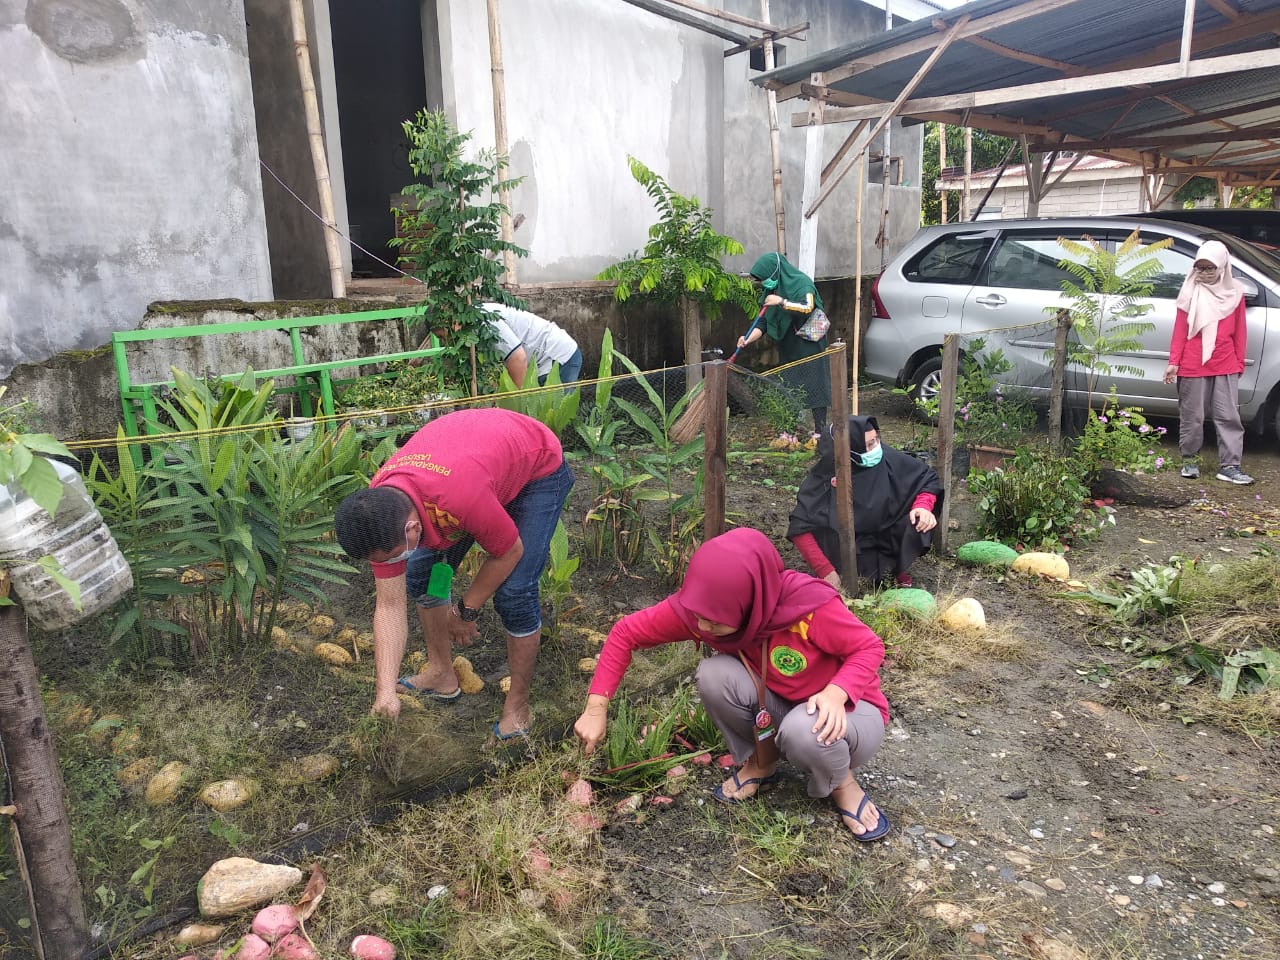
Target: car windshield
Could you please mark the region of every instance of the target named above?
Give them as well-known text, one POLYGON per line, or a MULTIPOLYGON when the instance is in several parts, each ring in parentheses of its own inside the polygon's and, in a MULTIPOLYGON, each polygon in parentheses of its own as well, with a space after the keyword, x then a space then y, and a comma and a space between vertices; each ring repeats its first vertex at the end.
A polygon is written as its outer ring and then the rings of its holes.
POLYGON ((1232 258, 1247 265, 1273 282, 1280 282, 1280 262, 1275 255, 1270 254, 1253 244, 1231 235, 1218 232, 1206 232, 1203 240, 1217 239, 1227 246, 1232 258))

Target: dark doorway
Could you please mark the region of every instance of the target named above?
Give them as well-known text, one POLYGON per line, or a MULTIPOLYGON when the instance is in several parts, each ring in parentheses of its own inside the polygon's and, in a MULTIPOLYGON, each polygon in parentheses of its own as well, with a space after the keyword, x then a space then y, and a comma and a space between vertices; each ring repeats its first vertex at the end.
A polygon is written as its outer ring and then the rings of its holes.
MULTIPOLYGON (((390 201, 412 178, 407 159, 407 144, 400 124, 428 104, 423 50, 424 40, 420 0, 329 0, 344 176, 352 240, 383 260, 394 264, 396 254, 386 243, 395 233, 390 201)), ((353 276, 389 276, 395 272, 352 246, 353 276)))

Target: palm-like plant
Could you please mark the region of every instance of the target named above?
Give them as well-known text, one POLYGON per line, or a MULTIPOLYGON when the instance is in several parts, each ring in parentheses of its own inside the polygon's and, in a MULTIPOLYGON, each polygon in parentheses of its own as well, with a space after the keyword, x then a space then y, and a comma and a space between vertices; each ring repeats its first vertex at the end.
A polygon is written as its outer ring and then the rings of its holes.
MULTIPOLYGON (((1070 303, 1068 310, 1076 337, 1068 343, 1066 361, 1087 370, 1087 399, 1090 407, 1099 376, 1118 372, 1142 377, 1142 370, 1132 365, 1108 362, 1104 357, 1142 349, 1142 335, 1154 329, 1155 324, 1137 319, 1152 310, 1151 304, 1139 302, 1152 295, 1154 277, 1160 272, 1161 264, 1157 254, 1172 244, 1171 238, 1144 245, 1136 229, 1113 253, 1087 235, 1079 241, 1060 237, 1058 243, 1069 256, 1059 261, 1058 266, 1073 277, 1062 282, 1061 289, 1070 303)), ((1045 310, 1056 314, 1057 306, 1045 310)))
POLYGON ((744 253, 742 243, 718 233, 712 226, 712 209, 703 206, 697 198, 684 196, 670 187, 665 180, 634 157, 628 157, 632 177, 643 187, 655 204, 659 218, 649 229, 646 247, 602 271, 596 278, 615 282, 615 298, 622 303, 634 294, 663 303, 678 303, 684 337, 688 387, 700 379, 702 343, 700 317, 717 318, 725 303, 737 303, 747 314, 755 311, 754 291, 749 281, 725 270, 721 258, 744 253))

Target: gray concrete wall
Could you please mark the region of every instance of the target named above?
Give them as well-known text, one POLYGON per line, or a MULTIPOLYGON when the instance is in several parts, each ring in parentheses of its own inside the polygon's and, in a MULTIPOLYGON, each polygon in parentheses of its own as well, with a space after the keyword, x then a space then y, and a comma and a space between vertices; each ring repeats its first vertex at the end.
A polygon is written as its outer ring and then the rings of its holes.
MULTIPOLYGON (((750 81, 759 73, 750 70, 746 55, 724 59, 724 135, 725 231, 744 243, 748 253, 732 262, 733 268, 745 271, 759 254, 776 249, 776 237, 766 92, 750 81)), ((884 12, 859 3, 817 3, 812 0, 772 0, 769 11, 774 24, 786 25, 809 20, 808 40, 782 39, 787 64, 794 64, 823 51, 884 32, 884 12)), ((922 126, 904 128, 896 121, 890 130, 890 154, 903 156, 903 185, 889 188, 886 255, 888 259, 919 230, 922 126)), ((857 194, 855 167, 820 208, 816 275, 844 277, 854 272, 856 243, 855 231, 857 194)), ((807 130, 791 126, 791 114, 806 112, 809 101, 797 99, 778 104, 787 254, 793 262, 798 255, 807 130)), ((863 186, 863 273, 877 272, 882 252, 874 245, 879 229, 881 202, 880 167, 868 169, 869 180, 863 186)), ((853 129, 854 123, 828 124, 823 135, 823 159, 825 165, 853 129)), ((759 17, 759 4, 753 0, 726 0, 722 8, 747 16, 759 17)), ((871 152, 881 153, 879 137, 871 152)))
MULTIPOLYGON (((598 0, 503 0, 501 8, 510 172, 526 179, 512 194, 512 213, 526 217, 514 237, 531 255, 517 265, 520 282, 586 279, 642 245, 655 215, 652 202, 630 175, 626 157, 633 154, 676 188, 718 209, 722 200, 723 41, 625 4, 598 0)), ((472 130, 476 146, 492 148, 494 141, 486 4, 473 0, 437 0, 444 106, 461 130, 472 130)))
POLYGON ((0 377, 22 361, 46 358, 62 349, 103 345, 112 330, 135 327, 147 303, 159 298, 237 297, 268 300, 272 294, 242 0, 0 0, 0 131, 0 262, 5 278, 0 291, 0 377))

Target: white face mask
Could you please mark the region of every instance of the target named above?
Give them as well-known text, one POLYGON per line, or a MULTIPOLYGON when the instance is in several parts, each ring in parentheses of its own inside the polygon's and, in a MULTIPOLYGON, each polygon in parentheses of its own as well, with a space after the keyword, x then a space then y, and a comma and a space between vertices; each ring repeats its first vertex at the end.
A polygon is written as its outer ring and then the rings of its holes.
MULTIPOLYGON (((406 561, 416 550, 420 544, 421 538, 421 532, 420 530, 418 540, 412 548, 408 548, 396 556, 384 561, 386 563, 397 563, 406 561)), ((405 530, 405 543, 408 544, 408 530, 410 521, 406 521, 405 530)))

